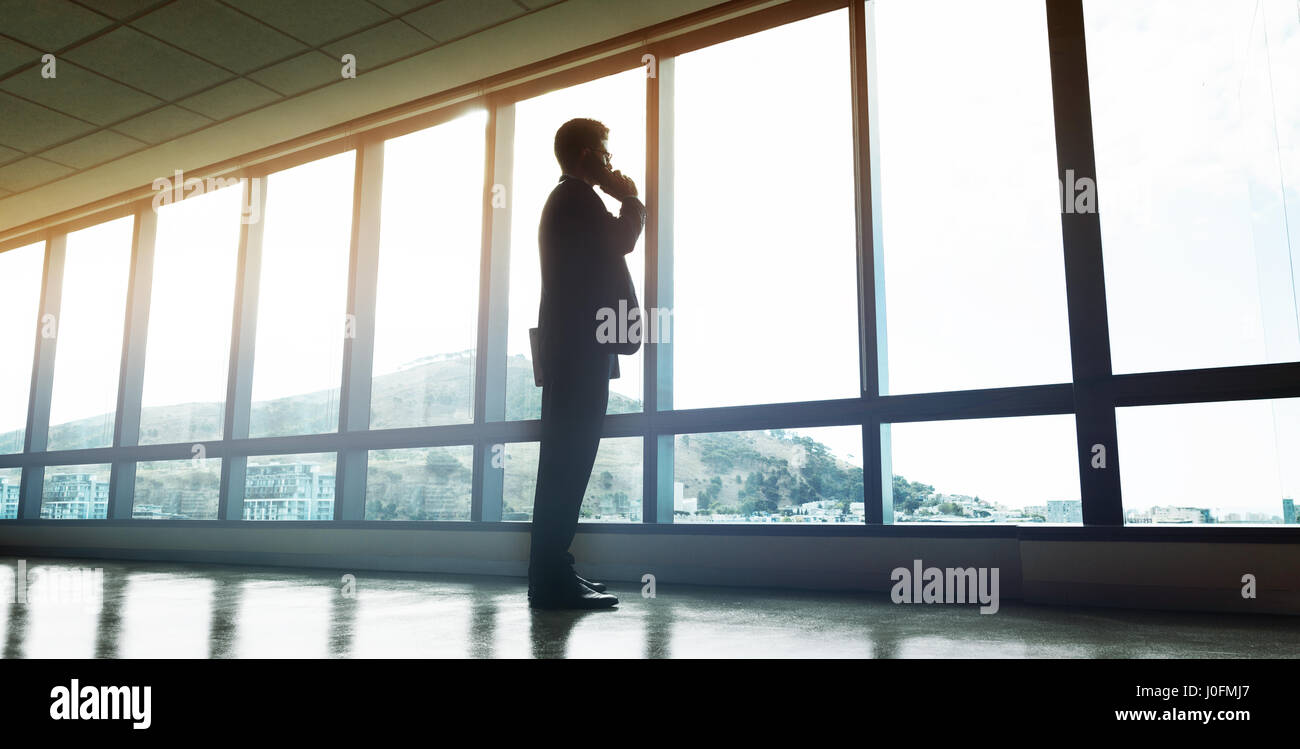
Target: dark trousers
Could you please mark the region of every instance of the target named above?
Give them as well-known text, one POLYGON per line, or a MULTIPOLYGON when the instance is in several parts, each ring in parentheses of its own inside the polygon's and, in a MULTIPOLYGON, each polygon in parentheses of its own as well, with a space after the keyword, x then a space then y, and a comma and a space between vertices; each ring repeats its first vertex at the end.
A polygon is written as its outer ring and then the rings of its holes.
POLYGON ((541 416, 542 430, 532 523, 529 572, 530 586, 556 586, 571 580, 573 557, 567 552, 576 532, 581 506, 599 444, 603 421, 608 402, 610 363, 608 354, 593 354, 573 358, 565 357, 563 366, 556 368, 543 388, 541 416))

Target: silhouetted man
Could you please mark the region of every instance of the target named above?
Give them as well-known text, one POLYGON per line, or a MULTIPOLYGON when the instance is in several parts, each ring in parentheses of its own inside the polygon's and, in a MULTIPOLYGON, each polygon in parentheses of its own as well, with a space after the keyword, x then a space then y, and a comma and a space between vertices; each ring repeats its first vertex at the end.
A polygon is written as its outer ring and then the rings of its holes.
POLYGON ((576 532, 579 513, 598 446, 608 399, 608 379, 619 376, 617 354, 596 338, 598 311, 603 308, 619 309, 619 298, 632 297, 623 256, 632 251, 645 223, 645 210, 633 181, 612 168, 607 146, 608 128, 591 119, 574 119, 558 128, 553 149, 563 173, 542 211, 539 234, 542 286, 538 328, 538 352, 542 373, 542 431, 532 526, 529 572, 529 603, 536 608, 605 608, 618 604, 618 598, 604 593, 606 586, 577 576, 568 550, 576 532), (618 219, 609 213, 592 186, 597 186, 623 204, 618 219))

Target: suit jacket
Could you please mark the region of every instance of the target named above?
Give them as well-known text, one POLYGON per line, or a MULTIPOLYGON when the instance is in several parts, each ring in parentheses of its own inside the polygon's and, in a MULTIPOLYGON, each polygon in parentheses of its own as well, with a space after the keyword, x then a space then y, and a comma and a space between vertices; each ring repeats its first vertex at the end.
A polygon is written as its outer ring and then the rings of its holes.
MULTIPOLYGON (((565 364, 601 354, 596 339, 597 311, 604 307, 619 310, 619 298, 625 296, 623 256, 633 251, 646 219, 645 206, 635 197, 624 198, 618 218, 610 214, 592 186, 578 178, 565 174, 551 193, 542 212, 538 238, 542 283, 538 322, 543 375, 547 379, 564 370, 565 364)), ((618 356, 608 353, 610 379, 619 377, 618 356)))

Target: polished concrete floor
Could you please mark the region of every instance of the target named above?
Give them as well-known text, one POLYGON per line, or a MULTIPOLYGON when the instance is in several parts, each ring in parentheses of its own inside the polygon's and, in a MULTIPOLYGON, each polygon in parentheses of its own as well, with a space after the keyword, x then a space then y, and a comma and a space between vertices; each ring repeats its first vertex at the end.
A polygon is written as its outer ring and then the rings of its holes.
POLYGON ((0 644, 5 658, 469 657, 473 658, 590 657, 637 658, 751 657, 910 658, 1063 658, 1300 657, 1300 627, 1293 618, 1053 608, 1003 603, 997 614, 981 615, 973 606, 895 605, 884 594, 856 595, 659 585, 654 598, 642 597, 640 585, 611 585, 623 603, 616 609, 599 612, 534 612, 527 607, 524 582, 517 578, 359 572, 353 584, 340 573, 210 565, 0 558, 0 644), (26 583, 21 592, 16 584, 21 570, 26 583))

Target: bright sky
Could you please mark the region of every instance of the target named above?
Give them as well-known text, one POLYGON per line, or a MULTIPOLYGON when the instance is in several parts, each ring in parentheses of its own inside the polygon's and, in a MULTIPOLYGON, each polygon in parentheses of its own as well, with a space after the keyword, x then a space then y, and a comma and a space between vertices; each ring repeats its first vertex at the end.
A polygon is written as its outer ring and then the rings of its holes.
MULTIPOLYGON (((345 327, 352 210, 352 188, 355 171, 355 151, 348 151, 268 176, 261 271, 252 398, 255 403, 301 393, 339 389, 345 327)), ((250 436, 270 436, 254 421, 250 426, 250 436)), ((332 398, 332 417, 337 419, 338 397, 332 398)))
MULTIPOLYGON (((510 309, 508 323, 508 354, 530 356, 528 329, 537 325, 541 278, 537 241, 540 214, 547 198, 562 174, 554 155, 554 135, 565 121, 578 117, 597 119, 610 128, 608 146, 614 167, 636 182, 640 199, 645 203, 645 111, 646 71, 635 69, 516 103, 513 181, 506 194, 512 199, 510 233, 510 309)), ((642 399, 642 357, 640 353, 620 359, 620 377, 610 382, 611 391, 638 400, 642 399)), ((644 232, 632 253, 625 256, 639 300, 644 300, 644 232)), ((597 190, 611 212, 618 216, 622 204, 597 190)))
MULTIPOLYGON (((374 370, 377 375, 397 371, 402 365, 433 353, 457 352, 475 349, 482 227, 482 181, 487 117, 485 111, 477 111, 442 125, 390 140, 385 144, 376 338, 374 370)), ((472 414, 471 402, 464 403, 465 412, 472 414)))
POLYGON ((119 376, 134 217, 128 216, 67 234, 64 275, 51 401, 50 425, 54 425, 81 418, 103 415, 103 419, 90 426, 92 441, 83 444, 77 435, 69 435, 69 441, 55 439, 52 429, 49 449, 111 446, 119 376))
MULTIPOLYGON (((1114 368, 1126 372, 1300 360, 1296 241, 1300 227, 1300 37, 1300 10, 1292 0, 1225 3, 1209 0, 1084 0, 1114 368)), ((889 393, 1067 382, 1070 370, 1045 14, 1042 1, 874 0, 889 393)), ((674 407, 683 408, 855 396, 858 386, 847 12, 842 10, 684 55, 676 61, 674 407)), ((376 373, 388 372, 417 357, 474 347, 484 114, 477 114, 395 140, 386 147, 376 373)), ((270 177, 254 391, 257 400, 338 386, 354 155, 346 153, 270 177)), ((1278 514, 1282 495, 1300 498, 1300 406, 1252 402, 1121 410, 1119 424, 1127 507, 1175 504, 1278 514)), ((179 246, 208 256, 204 279, 229 278, 237 222, 206 223, 238 210, 233 188, 190 216, 172 206, 160 216, 158 257, 155 286, 146 404, 221 397, 228 349, 229 283, 186 284, 179 246), (167 339, 168 364, 153 344, 167 339)), ((555 129, 569 117, 595 117, 610 126, 613 161, 645 191, 645 70, 637 69, 516 104, 514 173, 506 193, 511 212, 509 353, 525 353, 538 301, 537 219, 560 173, 551 149, 555 129)), ((1071 416, 894 425, 892 470, 947 492, 973 494, 1014 506, 1079 497, 1071 416)), ((64 323, 55 388, 55 422, 112 410, 121 320, 102 311, 123 306, 131 228, 129 219, 70 234, 64 323)), ((853 428, 815 433, 838 453, 860 464, 861 440, 853 428)), ((29 292, 40 269, 19 268, 18 253, 7 253, 1 283, 29 292)), ((624 359, 614 391, 642 398, 640 356, 624 359)), ((627 257, 642 300, 643 249, 627 257)), ((25 322, 4 343, 30 350, 25 322)), ((5 405, 0 421, 22 425, 20 407, 5 405)), ((0 385, 25 397, 26 376, 0 385)))
POLYGON ((220 439, 230 354, 230 342, 243 187, 235 185, 159 207, 143 395, 141 442, 171 443, 191 439, 220 439), (160 433, 152 441, 147 434, 156 426, 149 420, 148 407, 190 402, 212 404, 216 420, 216 430, 210 433, 160 433))
MULTIPOLYGON (((37 312, 40 297, 45 244, 41 242, 6 252, 0 265, 0 318, 5 324, 0 327, 0 349, 8 360, 18 362, 34 353, 37 312)), ((0 440, 0 452, 21 452, 31 381, 31 367, 15 366, 0 367, 0 435, 15 429, 19 430, 16 441, 0 440)))

